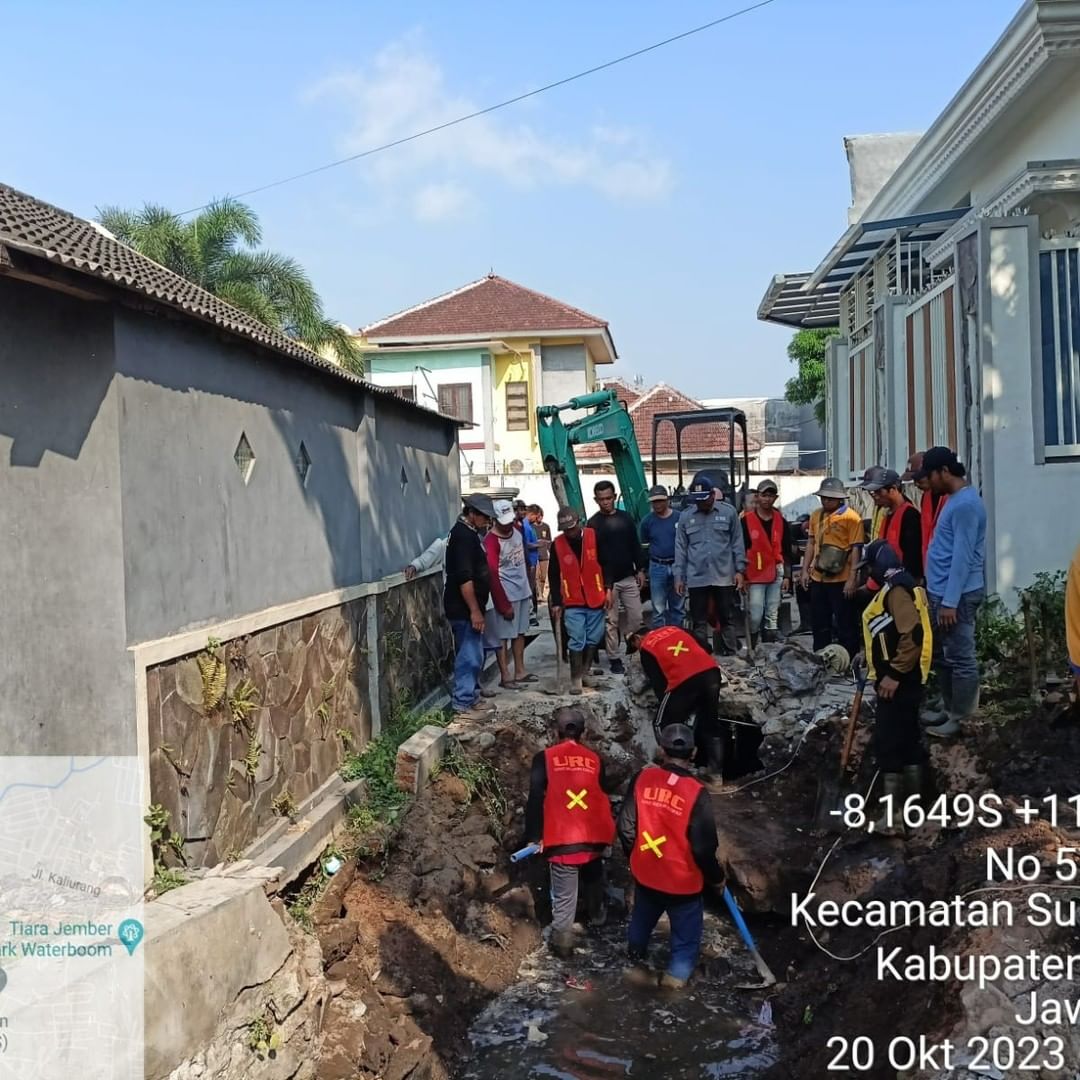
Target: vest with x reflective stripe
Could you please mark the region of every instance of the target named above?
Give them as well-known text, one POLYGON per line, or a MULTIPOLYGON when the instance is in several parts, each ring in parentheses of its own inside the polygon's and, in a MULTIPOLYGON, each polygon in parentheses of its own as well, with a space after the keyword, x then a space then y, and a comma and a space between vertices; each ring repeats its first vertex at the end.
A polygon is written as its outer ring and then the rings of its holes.
POLYGON ((666 689, 669 693, 693 676, 705 671, 717 669, 717 665, 712 656, 682 627, 668 626, 651 631, 641 640, 640 649, 655 659, 666 680, 666 689))
POLYGON ((689 839, 689 831, 693 808, 703 785, 692 777, 679 775, 657 766, 648 766, 640 773, 633 788, 637 813, 637 835, 630 856, 630 872, 639 884, 668 894, 689 895, 700 893, 704 887, 704 877, 694 858, 689 839))
POLYGON ((544 854, 549 856, 569 847, 584 850, 593 847, 600 849, 611 844, 616 832, 609 799, 600 786, 601 765, 599 756, 593 751, 574 740, 566 740, 545 750, 547 782, 544 802, 543 835, 544 854))

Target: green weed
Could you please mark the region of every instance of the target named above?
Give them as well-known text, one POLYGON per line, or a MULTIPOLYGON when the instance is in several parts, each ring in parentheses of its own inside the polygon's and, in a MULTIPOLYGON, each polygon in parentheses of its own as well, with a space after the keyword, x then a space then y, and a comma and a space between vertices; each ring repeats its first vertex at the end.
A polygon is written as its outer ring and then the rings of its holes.
POLYGON ((447 771, 456 776, 465 784, 471 799, 479 798, 491 821, 495 837, 501 840, 503 832, 503 820, 508 808, 508 804, 494 768, 485 760, 466 757, 459 747, 455 746, 446 756, 440 766, 447 771))

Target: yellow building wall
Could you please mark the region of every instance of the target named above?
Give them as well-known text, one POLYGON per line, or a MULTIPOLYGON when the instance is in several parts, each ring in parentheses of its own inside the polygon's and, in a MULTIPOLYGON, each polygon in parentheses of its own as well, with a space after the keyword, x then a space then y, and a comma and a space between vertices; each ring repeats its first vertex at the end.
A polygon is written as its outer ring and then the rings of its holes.
POLYGON ((496 462, 519 460, 527 467, 538 457, 535 411, 540 389, 534 379, 534 355, 529 341, 506 341, 511 351, 492 354, 493 380, 493 405, 495 456, 496 462), (527 381, 529 389, 529 430, 511 431, 507 427, 506 388, 507 382, 527 381))

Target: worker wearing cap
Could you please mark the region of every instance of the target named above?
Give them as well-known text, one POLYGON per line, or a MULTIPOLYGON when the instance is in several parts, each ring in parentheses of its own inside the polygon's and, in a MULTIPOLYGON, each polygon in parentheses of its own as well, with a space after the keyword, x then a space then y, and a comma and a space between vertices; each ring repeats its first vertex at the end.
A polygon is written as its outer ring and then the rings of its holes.
POLYGON ((660 917, 667 912, 670 925, 670 959, 659 986, 672 989, 682 989, 696 967, 701 947, 703 928, 703 893, 706 886, 722 892, 725 878, 716 856, 718 841, 710 794, 693 776, 690 766, 694 753, 694 734, 682 724, 666 726, 660 734, 657 764, 642 768, 631 780, 619 814, 618 832, 635 884, 633 907, 628 931, 629 979, 643 985, 656 985, 656 978, 645 965, 648 943, 660 917))
POLYGON ((603 855, 614 841, 615 827, 603 761, 595 751, 582 743, 586 728, 585 716, 577 706, 557 709, 552 718, 557 742, 533 756, 530 774, 530 787, 525 816, 525 842, 539 844, 550 868, 552 911, 551 949, 563 958, 572 952, 574 923, 578 904, 579 886, 585 886, 590 923, 599 924, 604 921, 603 855))
POLYGON ((742 531, 737 512, 729 503, 716 501, 713 481, 707 473, 697 473, 693 479, 686 497, 689 504, 680 514, 677 525, 674 571, 676 592, 681 596, 689 594, 690 616, 694 632, 701 640, 707 640, 710 611, 721 625, 723 647, 721 651, 730 655, 737 651, 738 645, 734 624, 735 592, 743 588, 746 557, 742 531))
POLYGON ((865 473, 861 488, 870 494, 876 507, 882 512, 876 521, 871 539, 884 539, 900 559, 905 569, 914 581, 919 582, 923 579, 922 524, 919 512, 903 493, 900 475, 894 470, 875 465, 865 473))
POLYGON ((926 451, 918 475, 926 479, 932 492, 949 496, 938 517, 927 552, 926 581, 934 625, 935 669, 947 716, 944 722, 926 729, 934 737, 950 737, 961 733, 963 723, 974 715, 979 706, 980 678, 975 641, 975 626, 978 610, 985 597, 985 551, 987 514, 980 496, 967 480, 966 468, 948 447, 932 447, 926 451))
POLYGON ((892 797, 894 816, 890 828, 883 818, 874 831, 898 833, 898 812, 907 798, 922 795, 925 756, 919 722, 919 711, 931 665, 933 638, 928 602, 923 589, 902 563, 900 556, 886 539, 877 539, 865 547, 860 569, 876 587, 862 617, 864 650, 868 679, 874 683, 877 702, 874 731, 874 753, 882 778, 884 794, 892 797))
POLYGON ((928 548, 938 517, 948 498, 946 494, 931 491, 929 482, 922 471, 924 452, 916 452, 908 459, 906 472, 901 476, 901 482, 914 482, 921 492, 920 505, 920 513, 922 536, 922 547, 923 565, 925 569, 928 548))
POLYGON ((778 491, 776 481, 765 479, 758 484, 753 508, 748 508, 741 516, 747 566, 746 573, 750 628, 752 644, 756 644, 759 637, 766 642, 779 641, 778 615, 782 594, 791 590, 790 550, 792 546, 786 521, 775 508, 778 491))
POLYGON ((654 628, 666 625, 681 626, 683 621, 683 598, 675 590, 674 570, 677 517, 670 505, 669 493, 663 485, 656 485, 648 492, 651 511, 643 520, 640 528, 641 540, 648 552, 648 577, 652 610, 652 624, 654 628))
POLYGON ((483 493, 463 496, 463 513, 449 533, 445 553, 444 610, 454 636, 455 658, 452 704, 455 714, 463 718, 480 719, 490 715, 495 710, 482 707, 479 679, 484 663, 485 611, 490 595, 490 572, 479 530, 489 528, 495 515, 492 499, 483 493))
POLYGON ((801 571, 802 586, 810 590, 814 651, 821 650, 836 641, 853 657, 859 645, 857 617, 853 602, 857 584, 856 570, 865 536, 862 518, 847 502, 847 491, 841 479, 830 477, 823 481, 817 493, 822 505, 812 514, 808 527, 808 543, 801 571))

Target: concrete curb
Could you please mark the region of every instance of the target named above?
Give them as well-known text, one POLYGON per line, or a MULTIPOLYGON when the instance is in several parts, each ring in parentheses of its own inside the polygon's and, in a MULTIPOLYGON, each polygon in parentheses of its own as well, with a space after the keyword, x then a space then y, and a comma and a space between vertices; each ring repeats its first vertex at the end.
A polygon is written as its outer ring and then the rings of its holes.
POLYGON ((418 795, 427 784, 432 771, 445 755, 448 747, 448 735, 445 728, 428 724, 399 746, 395 770, 395 784, 401 790, 418 795))

